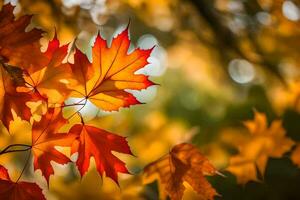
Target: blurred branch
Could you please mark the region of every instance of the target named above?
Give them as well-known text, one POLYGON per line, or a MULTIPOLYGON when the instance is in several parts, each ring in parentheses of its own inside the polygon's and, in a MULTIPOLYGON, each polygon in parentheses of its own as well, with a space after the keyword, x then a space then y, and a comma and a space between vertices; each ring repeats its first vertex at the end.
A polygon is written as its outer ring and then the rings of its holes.
MULTIPOLYGON (((222 24, 220 19, 215 8, 214 8, 212 4, 213 3, 212 1, 200 0, 190 0, 191 2, 196 8, 203 19, 205 20, 212 30, 214 35, 215 35, 215 38, 220 46, 226 47, 232 50, 237 54, 242 57, 246 56, 241 52, 237 41, 236 41, 234 33, 224 25, 222 24)), ((221 53, 224 53, 223 49, 221 53)))
MULTIPOLYGON (((249 27, 252 25, 247 24, 247 36, 251 45, 254 49, 256 53, 262 57, 262 61, 254 61, 247 56, 240 48, 237 36, 225 25, 222 22, 221 16, 217 13, 219 13, 214 7, 214 1, 200 0, 189 0, 196 8, 200 15, 209 26, 211 29, 215 37, 214 37, 217 42, 218 50, 222 59, 228 62, 228 54, 229 56, 228 50, 235 54, 256 64, 267 67, 265 68, 270 71, 274 74, 285 84, 285 81, 279 72, 276 63, 272 62, 263 51, 260 47, 256 40, 256 38, 253 33, 253 27, 249 27), (225 47, 226 51, 223 51, 225 47)), ((250 14, 256 13, 253 9, 253 4, 251 8, 246 2, 246 9, 247 7, 250 14)), ((260 7, 256 3, 255 8, 260 7)))
MULTIPOLYGON (((77 17, 69 17, 62 13, 61 9, 62 5, 61 4, 57 4, 54 0, 44 0, 44 2, 48 2, 50 6, 54 17, 58 20, 63 20, 64 23, 69 26, 73 28, 77 27, 75 26, 73 26, 77 24, 77 17)), ((74 15, 77 16, 77 14, 74 15)), ((78 13, 78 8, 77 11, 78 13)))
MULTIPOLYGON (((263 58, 261 62, 257 64, 259 64, 265 66, 271 71, 277 75, 284 84, 286 82, 280 73, 277 66, 277 63, 275 63, 270 59, 268 57, 263 50, 257 40, 258 36, 257 38, 256 32, 257 28, 251 23, 247 23, 247 34, 248 38, 251 42, 252 47, 255 49, 256 53, 260 55, 263 58)), ((244 3, 246 12, 251 16, 255 15, 257 12, 261 10, 261 8, 257 1, 251 1, 251 3, 247 1, 244 3)))
MULTIPOLYGON (((65 25, 69 27, 75 31, 77 31, 77 17, 73 17, 78 15, 79 9, 77 9, 75 14, 72 16, 68 16, 63 13, 61 9, 62 5, 60 1, 60 3, 56 3, 58 2, 54 0, 33 0, 32 4, 34 4, 36 2, 43 2, 49 6, 51 10, 51 14, 53 18, 54 18, 56 22, 61 22, 61 20, 64 24, 65 25)), ((28 2, 24 0, 20 0, 20 4, 23 5, 27 5, 28 6, 21 7, 27 12, 29 12, 27 7, 31 5, 28 5, 28 2)), ((58 28, 60 27, 55 27, 58 28)))

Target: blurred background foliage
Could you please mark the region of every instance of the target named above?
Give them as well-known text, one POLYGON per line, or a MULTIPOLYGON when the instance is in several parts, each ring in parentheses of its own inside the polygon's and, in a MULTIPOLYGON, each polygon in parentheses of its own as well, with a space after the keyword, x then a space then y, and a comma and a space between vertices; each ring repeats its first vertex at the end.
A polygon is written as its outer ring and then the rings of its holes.
MULTIPOLYGON (((244 185, 238 185, 235 176, 223 170, 228 166, 230 156, 237 152, 233 145, 242 137, 247 134, 247 129, 243 126, 242 121, 253 118, 254 109, 266 114, 269 122, 275 119, 282 119, 286 135, 300 144, 300 59, 300 1, 296 0, 11 0, 17 6, 15 14, 28 13, 34 14, 33 23, 49 32, 41 42, 45 46, 56 30, 60 39, 65 43, 76 41, 77 45, 89 55, 91 41, 99 29, 106 38, 111 38, 130 22, 130 30, 133 47, 149 48, 156 44, 155 49, 150 59, 150 64, 142 72, 151 75, 153 80, 160 84, 141 92, 133 92, 139 99, 147 104, 124 109, 117 113, 96 112, 92 105, 82 112, 95 125, 128 137, 129 142, 136 157, 119 156, 129 164, 129 169, 136 176, 120 175, 121 188, 106 178, 101 179, 93 168, 80 180, 78 173, 73 165, 67 166, 54 165, 56 175, 52 177, 47 197, 54 200, 75 199, 146 199, 153 200, 158 198, 157 183, 143 186, 141 180, 141 172, 144 166, 168 153, 171 147, 181 142, 191 142, 197 146, 226 177, 209 177, 209 180, 221 195, 218 199, 249 199, 291 200, 300 199, 300 169, 290 159, 290 151, 281 158, 273 158, 268 160, 265 176, 261 182, 251 181, 244 185)), ((10 135, 2 128, 0 147, 4 147, 10 142, 25 143, 29 138, 18 136, 18 132, 28 130, 28 124, 20 121, 10 135)), ((10 173, 22 169, 22 161, 26 155, 1 156, 0 161, 10 167, 10 173)), ((188 200, 199 199, 189 186, 183 198, 188 200)), ((46 187, 45 181, 41 179, 38 171, 33 177, 40 180, 40 184, 46 187)), ((293 158, 299 161, 300 148, 293 158)), ((33 172, 31 168, 27 173, 29 180, 33 172)))

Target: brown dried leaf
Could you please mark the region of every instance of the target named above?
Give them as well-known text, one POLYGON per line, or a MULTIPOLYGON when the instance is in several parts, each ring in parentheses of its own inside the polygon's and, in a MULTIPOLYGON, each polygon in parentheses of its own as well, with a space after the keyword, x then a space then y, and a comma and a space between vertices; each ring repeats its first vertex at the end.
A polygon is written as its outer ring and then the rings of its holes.
POLYGON ((218 172, 211 163, 200 152, 197 148, 190 144, 183 143, 175 146, 168 155, 152 163, 145 167, 143 180, 145 184, 149 183, 155 180, 155 179, 159 179, 161 198, 164 199, 165 197, 164 193, 172 199, 170 200, 178 200, 182 199, 183 194, 185 190, 184 182, 189 183, 192 187, 199 195, 199 199, 213 199, 217 193, 210 183, 206 180, 205 175, 214 175, 218 172))

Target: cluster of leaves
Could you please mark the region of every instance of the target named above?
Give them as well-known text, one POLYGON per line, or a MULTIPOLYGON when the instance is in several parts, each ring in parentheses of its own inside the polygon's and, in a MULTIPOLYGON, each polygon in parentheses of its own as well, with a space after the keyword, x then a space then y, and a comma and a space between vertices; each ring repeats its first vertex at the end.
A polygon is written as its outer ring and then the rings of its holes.
MULTIPOLYGON (((13 144, 2 150, 1 154, 15 152, 14 148, 19 147, 18 151, 24 151, 31 150, 34 160, 33 164, 35 170, 40 169, 49 184, 49 178, 54 172, 51 161, 61 164, 71 162, 70 157, 57 150, 56 146, 71 147, 71 154, 78 153, 76 164, 82 177, 87 171, 90 164, 90 158, 94 157, 99 175, 104 173, 118 183, 117 173, 129 173, 124 162, 113 155, 112 151, 133 155, 125 138, 90 125, 86 125, 83 121, 78 124, 73 124, 68 133, 60 133, 60 128, 69 123, 69 121, 78 111, 67 118, 63 117, 62 111, 65 106, 85 106, 88 100, 92 102, 100 108, 106 111, 114 111, 140 103, 133 95, 125 91, 125 89, 141 90, 153 85, 146 75, 133 73, 148 64, 147 59, 153 49, 146 50, 136 49, 131 53, 127 54, 130 43, 128 36, 128 27, 112 41, 112 46, 108 47, 106 41, 99 34, 96 38, 92 51, 93 62, 90 62, 85 54, 75 47, 74 63, 64 62, 65 58, 69 56, 68 51, 68 45, 61 45, 56 36, 49 43, 46 51, 41 53, 39 41, 44 31, 35 28, 29 31, 25 31, 31 20, 31 16, 27 15, 20 17, 16 21, 13 12, 14 6, 7 4, 2 7, 0 14, 0 52, 1 70, 0 75, 1 79, 0 98, 0 119, 9 132, 10 126, 14 119, 14 113, 23 120, 31 121, 32 127, 32 143, 27 145, 19 144, 13 144), (27 102, 39 102, 47 108, 39 121, 32 120, 32 114, 27 102), (80 102, 70 105, 64 104, 65 100, 71 97, 83 98, 80 102)), ((0 198, 11 199, 15 195, 20 199, 44 199, 40 188, 34 183, 18 182, 18 180, 14 182, 9 178, 7 170, 1 165, 0 198)))
MULTIPOLYGON (((31 20, 31 16, 26 15, 16 19, 13 13, 14 6, 7 4, 2 7, 0 14, 0 119, 9 133, 16 116, 29 122, 32 127, 31 136, 32 140, 31 144, 12 144, 1 150, 0 155, 12 152, 23 151, 32 151, 34 170, 40 170, 49 185, 50 177, 55 173, 50 161, 60 164, 66 164, 71 162, 71 155, 78 153, 76 164, 81 177, 88 171, 91 157, 94 158, 97 170, 101 176, 106 175, 118 184, 118 173, 129 173, 124 162, 114 155, 112 151, 125 154, 132 155, 131 151, 126 138, 85 123, 80 113, 89 101, 104 111, 117 111, 121 108, 141 103, 126 89, 135 90, 142 90, 154 85, 146 75, 134 73, 148 64, 148 59, 153 49, 136 49, 128 53, 130 42, 128 35, 128 27, 111 41, 111 46, 98 34, 92 47, 92 63, 81 50, 68 44, 62 46, 56 35, 49 43, 45 52, 41 52, 40 40, 44 31, 34 28, 30 31, 26 30, 31 20), (35 113, 29 106, 29 102, 38 102, 40 106, 44 108, 41 113, 35 113), (80 108, 67 117, 63 117, 63 109, 72 106, 80 108), (61 152, 55 147, 68 147, 72 150, 69 155, 61 152), (78 114, 81 118, 81 122, 72 124, 69 119, 78 114), (73 97, 81 100, 72 104, 65 104, 66 100, 73 97), (59 131, 67 124, 71 128, 66 132, 59 131), (33 118, 34 113, 41 116, 37 119, 33 118), (73 62, 68 61, 73 56, 73 62)), ((212 199, 217 193, 204 177, 206 175, 213 175, 218 172, 209 162, 194 146, 184 143, 174 147, 169 155, 151 164, 145 168, 145 182, 153 181, 148 177, 159 173, 164 190, 171 199, 181 199, 184 191, 183 181, 187 182, 205 199, 212 199)), ((29 155, 22 172, 16 182, 11 179, 6 168, 0 165, 0 199, 45 199, 41 188, 35 183, 19 181, 29 161, 29 155)))
MULTIPOLYGON (((237 141, 231 141, 238 153, 232 155, 229 159, 228 167, 223 170, 229 172, 235 176, 238 184, 245 185, 249 182, 253 181, 258 182, 263 182, 268 162, 272 158, 280 158, 290 156, 291 161, 296 165, 300 166, 299 154, 300 150, 300 145, 286 135, 286 131, 283 127, 281 119, 274 120, 269 124, 266 116, 263 112, 254 111, 254 119, 245 121, 243 123, 247 130, 246 134, 234 135, 233 139, 237 141)), ((143 180, 146 184, 158 179, 161 199, 166 199, 167 195, 173 200, 177 200, 182 199, 185 188, 184 182, 188 182, 199 195, 199 199, 214 199, 218 194, 208 181, 204 178, 205 174, 210 176, 217 174, 221 175, 199 151, 199 150, 190 144, 184 143, 174 146, 170 153, 145 167, 143 180)))

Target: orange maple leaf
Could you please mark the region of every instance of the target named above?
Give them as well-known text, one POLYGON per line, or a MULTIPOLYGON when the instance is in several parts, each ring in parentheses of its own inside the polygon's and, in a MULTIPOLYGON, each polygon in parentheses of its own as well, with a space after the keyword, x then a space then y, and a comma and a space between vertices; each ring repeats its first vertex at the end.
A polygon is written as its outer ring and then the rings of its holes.
POLYGON ((63 118, 61 108, 49 108, 46 114, 42 116, 41 120, 38 122, 34 122, 32 128, 32 150, 34 158, 34 170, 40 169, 43 175, 46 179, 48 184, 50 175, 55 174, 50 162, 53 161, 60 164, 65 164, 71 161, 67 156, 55 149, 55 146, 60 146, 67 147, 71 145, 75 138, 75 136, 69 134, 63 133, 59 133, 59 129, 65 124, 67 123, 67 120, 63 118))
POLYGON ((209 161, 200 152, 197 148, 190 144, 184 143, 177 145, 173 147, 170 153, 166 156, 148 165, 144 169, 144 175, 143 179, 145 184, 148 184, 156 179, 160 179, 160 191, 162 199, 165 199, 164 191, 171 200, 178 200, 182 199, 185 188, 183 184, 184 181, 190 184, 193 188, 199 195, 200 199, 213 199, 217 193, 210 183, 205 179, 204 175, 214 175, 218 172, 209 161))
POLYGON ((237 176, 238 183, 244 184, 251 180, 258 181, 257 177, 259 172, 262 176, 264 175, 267 163, 269 157, 278 158, 282 157, 283 154, 289 151, 294 144, 292 140, 285 136, 285 130, 283 129, 281 120, 276 120, 271 123, 270 127, 268 127, 267 120, 265 114, 255 111, 254 121, 247 121, 244 123, 247 128, 251 134, 249 140, 242 144, 239 144, 238 148, 239 152, 238 154, 231 157, 229 163, 227 170, 237 176))
POLYGON ((70 93, 70 89, 68 88, 68 84, 71 78, 71 69, 69 63, 62 63, 67 54, 68 49, 68 45, 60 46, 59 40, 57 38, 56 33, 53 40, 49 42, 47 50, 43 54, 47 60, 47 64, 41 69, 33 73, 28 72, 24 78, 26 82, 27 88, 21 87, 23 88, 18 88, 18 91, 29 91, 31 90, 38 93, 44 100, 47 99, 51 103, 60 103, 64 101, 69 93, 70 93))
POLYGON ((4 126, 8 129, 9 129, 9 125, 10 123, 13 119, 13 110, 21 119, 29 121, 31 116, 30 108, 26 106, 26 103, 30 101, 36 101, 39 99, 38 98, 35 94, 26 92, 17 92, 16 89, 16 84, 14 80, 7 70, 6 70, 5 66, 0 64, 0 114, 0 118, 4 126))
POLYGON ((28 71, 33 72, 39 69, 44 66, 45 62, 45 58, 40 50, 40 45, 39 41, 42 36, 43 31, 35 28, 29 31, 25 31, 31 20, 32 16, 30 15, 25 15, 21 17, 16 20, 13 13, 14 8, 11 4, 7 4, 2 7, 0 14, 0 60, 1 60, 14 66, 17 66, 27 70, 28 71))
POLYGON ((148 78, 148 76, 134 73, 148 64, 147 60, 151 53, 152 49, 144 50, 140 49, 136 49, 130 53, 128 53, 130 42, 128 35, 128 27, 115 38, 113 38, 112 43, 110 47, 107 46, 107 42, 98 33, 92 51, 92 63, 90 63, 88 59, 80 50, 76 49, 74 60, 74 65, 72 65, 74 76, 78 81, 78 85, 72 94, 73 97, 80 97, 88 99, 100 108, 106 111, 115 111, 122 107, 128 107, 132 105, 141 103, 130 93, 125 91, 125 89, 140 90, 145 89, 154 84, 148 78))
POLYGON ((78 158, 76 164, 82 177, 86 173, 89 167, 90 163, 90 158, 94 157, 97 169, 102 177, 105 171, 106 176, 112 178, 118 184, 118 176, 117 176, 119 172, 124 173, 129 173, 125 165, 125 163, 112 154, 112 150, 113 151, 120 153, 128 154, 132 155, 132 154, 125 137, 119 136, 101 129, 92 126, 81 124, 76 124, 69 130, 69 134, 73 135, 77 137, 75 141, 73 142, 71 150, 71 154, 78 152, 78 158))
POLYGON ((0 199, 11 200, 16 200, 14 199, 23 200, 46 200, 42 192, 42 189, 35 183, 25 182, 21 181, 13 182, 10 178, 8 172, 6 168, 0 165, 0 199))

